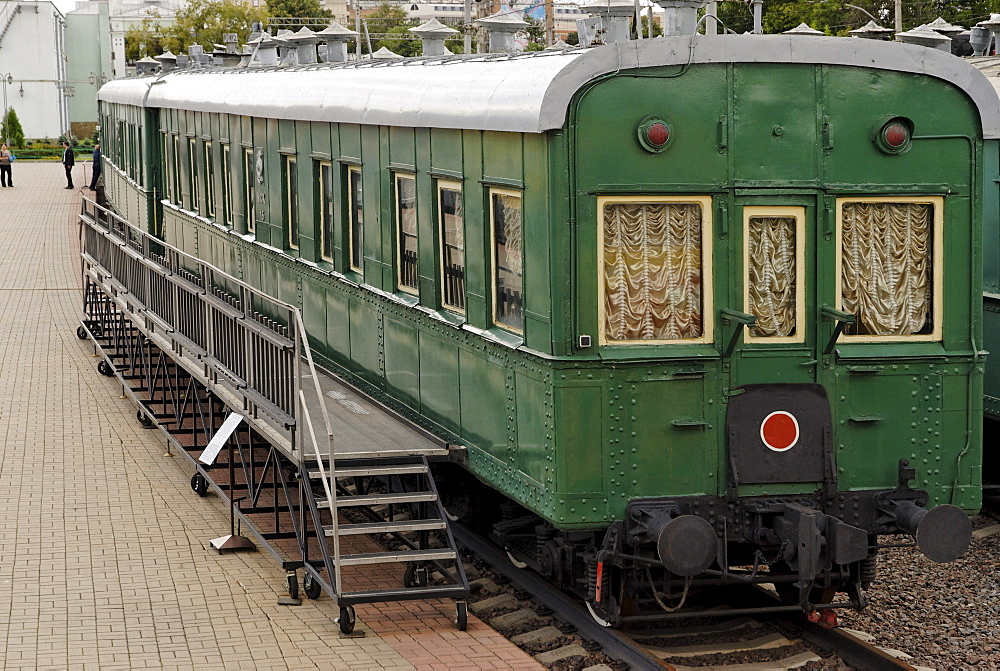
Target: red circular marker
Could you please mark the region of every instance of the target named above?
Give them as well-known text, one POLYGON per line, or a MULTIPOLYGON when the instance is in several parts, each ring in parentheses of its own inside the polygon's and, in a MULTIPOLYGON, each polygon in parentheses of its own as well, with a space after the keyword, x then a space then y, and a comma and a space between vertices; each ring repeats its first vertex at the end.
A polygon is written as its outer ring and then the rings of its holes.
POLYGON ((891 123, 885 127, 883 136, 887 145, 893 149, 897 149, 903 146, 909 140, 909 132, 907 128, 898 122, 896 123, 891 123))
POLYGON ((797 419, 787 411, 778 410, 771 413, 765 417, 761 424, 760 431, 761 440, 768 449, 778 452, 784 452, 794 447, 799 438, 800 433, 797 419))
POLYGON ((651 144, 657 147, 663 146, 669 139, 669 130, 666 125, 661 122, 655 122, 647 129, 647 138, 650 143, 651 144))

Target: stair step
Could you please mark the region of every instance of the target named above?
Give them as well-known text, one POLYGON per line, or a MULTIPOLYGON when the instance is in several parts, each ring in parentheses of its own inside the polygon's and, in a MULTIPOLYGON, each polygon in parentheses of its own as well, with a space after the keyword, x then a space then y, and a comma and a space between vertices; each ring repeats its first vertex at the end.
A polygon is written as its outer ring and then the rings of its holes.
POLYGON ((373 553, 363 554, 341 555, 339 562, 340 566, 369 565, 387 563, 416 562, 446 560, 456 559, 457 553, 453 550, 409 550, 400 552, 373 553))
MULTIPOLYGON (((338 508, 358 506, 370 506, 382 504, 414 503, 419 502, 432 502, 437 500, 437 496, 432 492, 415 492, 409 493, 376 494, 357 496, 341 495, 337 497, 336 504, 338 508)), ((317 508, 326 509, 330 507, 329 500, 317 500, 317 508)))
MULTIPOLYGON (((428 472, 428 467, 423 464, 418 464, 414 465, 378 466, 358 466, 339 468, 335 469, 334 474, 336 478, 366 476, 383 476, 409 474, 424 474, 428 472)), ((310 479, 315 479, 321 476, 320 470, 310 470, 308 474, 310 479)), ((325 472, 329 473, 329 469, 325 472)))
POLYGON ((399 600, 409 598, 454 598, 463 599, 468 597, 467 590, 460 585, 439 585, 419 587, 351 592, 344 592, 339 598, 345 603, 364 603, 399 600))
MULTIPOLYGON (((408 532, 438 530, 446 528, 446 523, 442 520, 418 520, 416 521, 393 521, 370 523, 342 524, 338 526, 338 532, 340 536, 402 532, 408 532)), ((327 536, 333 536, 333 530, 331 525, 324 527, 327 536)))

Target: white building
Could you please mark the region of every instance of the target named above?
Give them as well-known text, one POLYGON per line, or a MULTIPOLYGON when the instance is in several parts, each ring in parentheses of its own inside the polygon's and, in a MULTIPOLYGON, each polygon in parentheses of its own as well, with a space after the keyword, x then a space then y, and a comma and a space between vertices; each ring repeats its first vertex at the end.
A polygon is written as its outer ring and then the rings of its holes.
POLYGON ((0 0, 0 78, 3 97, 4 113, 9 106, 15 109, 26 138, 57 138, 67 133, 70 129, 68 98, 73 93, 66 80, 65 20, 62 13, 50 1, 0 0))

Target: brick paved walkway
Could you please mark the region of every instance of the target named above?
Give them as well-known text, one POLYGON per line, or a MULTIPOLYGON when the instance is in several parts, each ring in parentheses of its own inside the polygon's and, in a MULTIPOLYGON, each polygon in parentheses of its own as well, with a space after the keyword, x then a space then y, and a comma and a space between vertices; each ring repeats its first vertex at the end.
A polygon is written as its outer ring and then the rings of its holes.
MULTIPOLYGON (((0 188, 0 459, 0 666, 7 669, 259 668, 272 669, 540 669, 532 659, 470 615, 469 633, 458 633, 449 622, 454 607, 449 601, 358 607, 359 627, 367 637, 342 639, 332 619, 337 614, 329 598, 289 608, 275 604, 283 592, 281 569, 263 552, 221 556, 205 549, 208 539, 228 533, 227 509, 216 497, 198 498, 190 489, 188 468, 180 457, 163 457, 165 441, 158 431, 143 430, 114 380, 97 375, 92 345, 75 337, 81 306, 76 213, 81 193, 64 189, 61 165, 17 162, 12 170, 16 188, 0 188)), ((83 170, 77 167, 76 184, 85 184, 83 170)))

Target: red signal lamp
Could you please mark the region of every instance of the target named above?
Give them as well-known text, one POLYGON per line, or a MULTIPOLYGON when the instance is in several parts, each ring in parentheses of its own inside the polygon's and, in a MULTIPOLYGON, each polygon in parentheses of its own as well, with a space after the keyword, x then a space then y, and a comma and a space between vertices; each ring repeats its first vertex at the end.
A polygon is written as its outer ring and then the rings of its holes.
POLYGON ((913 124, 910 119, 903 117, 895 117, 887 119, 883 118, 883 122, 878 124, 875 136, 875 143, 878 149, 884 153, 891 154, 900 154, 909 150, 912 142, 913 124))
POLYGON ((652 153, 659 153, 667 149, 673 139, 673 130, 671 124, 663 118, 655 116, 650 116, 643 119, 636 128, 639 144, 646 150, 652 153))

